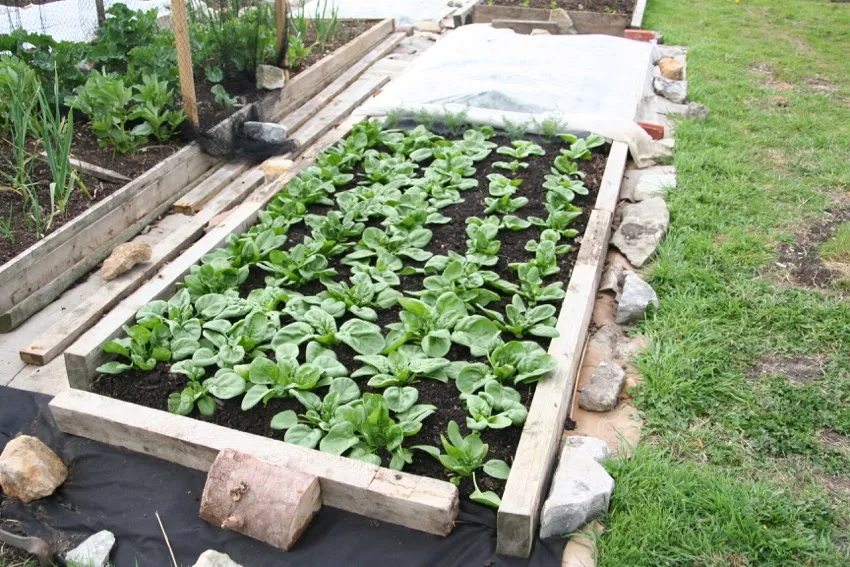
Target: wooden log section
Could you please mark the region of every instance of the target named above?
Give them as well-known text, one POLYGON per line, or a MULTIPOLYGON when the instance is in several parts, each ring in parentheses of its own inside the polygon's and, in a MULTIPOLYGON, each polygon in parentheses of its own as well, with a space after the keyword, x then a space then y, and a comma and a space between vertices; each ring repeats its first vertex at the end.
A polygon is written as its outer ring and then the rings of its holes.
POLYGON ((210 468, 201 499, 200 516, 206 522, 247 536, 284 550, 290 550, 322 506, 319 479, 314 475, 269 464, 250 455, 229 448, 221 451, 210 468))
POLYGON ((323 505, 332 507, 428 533, 444 536, 452 531, 458 511, 459 502, 457 488, 448 482, 391 470, 366 463, 235 430, 158 410, 143 407, 83 391, 71 389, 57 395, 49 404, 58 428, 64 432, 150 455, 197 470, 208 471, 221 450, 235 448, 270 464, 315 476, 319 479, 323 505))

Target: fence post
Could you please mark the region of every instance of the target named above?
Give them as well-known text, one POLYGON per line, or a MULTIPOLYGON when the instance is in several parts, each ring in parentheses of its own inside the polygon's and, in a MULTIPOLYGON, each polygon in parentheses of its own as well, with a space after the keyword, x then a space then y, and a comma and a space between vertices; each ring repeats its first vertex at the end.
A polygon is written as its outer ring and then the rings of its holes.
POLYGON ((104 0, 95 0, 97 16, 98 25, 99 27, 103 25, 105 21, 106 17, 104 4, 104 0))
POLYGON ((177 54, 180 83, 184 111, 189 121, 197 128, 199 124, 189 38, 189 33, 185 0, 171 0, 173 30, 177 54))
POLYGON ((280 66, 286 68, 286 51, 287 47, 285 43, 287 20, 287 0, 275 0, 275 6, 276 40, 277 53, 280 66))

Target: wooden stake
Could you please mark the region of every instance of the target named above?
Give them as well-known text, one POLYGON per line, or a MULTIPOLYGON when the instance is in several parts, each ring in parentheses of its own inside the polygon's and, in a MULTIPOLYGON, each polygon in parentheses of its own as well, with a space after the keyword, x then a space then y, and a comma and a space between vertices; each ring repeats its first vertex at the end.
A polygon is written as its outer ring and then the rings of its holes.
POLYGON ((190 48, 189 33, 185 0, 171 0, 173 30, 177 55, 181 90, 184 111, 188 119, 195 127, 199 126, 195 89, 190 48))
POLYGON ((160 517, 157 510, 155 511, 155 515, 162 533, 171 557, 174 567, 179 567, 177 562, 172 548, 168 537, 160 517))
POLYGON ((287 20, 287 0, 275 0, 275 12, 276 34, 277 41, 276 42, 279 67, 286 68, 286 54, 287 46, 285 43, 287 20))
POLYGON ((104 0, 95 0, 96 10, 97 14, 98 26, 103 25, 106 19, 104 4, 104 0))

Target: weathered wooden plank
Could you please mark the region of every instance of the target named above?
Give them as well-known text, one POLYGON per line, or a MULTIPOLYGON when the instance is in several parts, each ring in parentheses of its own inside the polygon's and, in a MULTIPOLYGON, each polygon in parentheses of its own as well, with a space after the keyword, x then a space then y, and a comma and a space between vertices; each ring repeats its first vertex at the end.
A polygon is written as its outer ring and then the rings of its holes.
POLYGON ((57 356, 105 313, 156 273, 162 265, 175 257, 203 233, 205 226, 215 215, 244 200, 247 195, 264 182, 262 170, 254 169, 243 174, 229 184, 195 216, 187 218, 179 228, 153 246, 151 259, 118 278, 104 283, 97 293, 78 305, 60 319, 44 333, 20 351, 20 357, 25 362, 36 365, 45 365, 57 356))
POLYGON ((643 20, 647 2, 647 0, 637 0, 635 5, 634 10, 630 24, 630 27, 638 29, 642 28, 643 20))
POLYGON ((199 211, 215 196, 234 179, 243 173, 250 165, 244 161, 234 161, 223 165, 212 173, 203 183, 199 184, 174 203, 171 209, 173 213, 193 215, 199 211))
POLYGON ((325 87, 343 70, 349 67, 376 46, 395 30, 395 23, 393 19, 385 19, 338 50, 324 58, 296 77, 281 90, 280 98, 276 102, 267 119, 277 121, 283 116, 294 111, 317 91, 325 87))
POLYGON ((492 6, 481 4, 475 4, 472 10, 472 23, 490 23, 494 20, 524 20, 545 21, 549 20, 551 11, 547 9, 527 8, 515 6, 492 6))
POLYGON ((491 27, 499 29, 511 29, 516 33, 530 35, 534 29, 541 29, 546 31, 553 35, 559 34, 561 24, 559 22, 551 21, 523 20, 494 19, 491 23, 491 27))
POLYGON ((545 496, 566 417, 569 411, 576 377, 609 240, 612 215, 609 211, 593 210, 589 222, 560 312, 557 325, 561 336, 551 341, 549 352, 559 363, 553 373, 537 385, 514 459, 497 518, 497 553, 522 557, 530 555, 537 533, 539 511, 545 496))
MULTIPOLYGON (((98 179, 114 183, 126 183, 132 181, 131 178, 114 171, 92 164, 76 158, 69 158, 69 162, 72 167, 78 171, 88 174, 98 179)), ((47 156, 46 152, 40 151, 38 157, 44 161, 47 156)))
POLYGON ((472 18, 471 16, 475 5, 484 3, 484 0, 468 0, 465 4, 455 9, 452 15, 454 27, 456 29, 468 23, 468 19, 471 23, 472 18))
POLYGON ((61 431, 150 455, 202 471, 208 471, 220 451, 228 448, 249 454, 271 464, 319 477, 323 504, 382 521, 393 523, 424 532, 445 536, 453 529, 459 503, 457 488, 451 483, 391 470, 287 443, 77 390, 68 390, 55 397, 49 406, 61 431))
MULTIPOLYGON (((279 179, 258 189, 226 219, 160 272, 159 276, 146 284, 111 311, 66 351, 65 360, 71 386, 81 389, 87 389, 98 365, 105 359, 101 345, 121 333, 121 326, 132 320, 140 307, 155 299, 167 297, 174 292, 176 284, 202 256, 223 244, 228 234, 242 232, 254 223, 260 210, 271 200, 281 187, 299 172, 301 168, 312 163, 319 150, 315 149, 279 179)), ((364 78, 360 79, 343 95, 333 101, 312 121, 301 130, 295 138, 302 143, 302 150, 313 144, 386 82, 387 78, 364 78)), ((353 125, 354 121, 346 123, 346 128, 337 128, 334 138, 322 140, 329 144, 343 137, 353 125)))
POLYGON ((595 209, 604 210, 613 213, 615 210, 620 198, 620 192, 629 150, 628 145, 622 142, 616 141, 612 144, 598 193, 595 205, 595 209))
POLYGON ((619 14, 610 14, 593 12, 577 11, 568 11, 568 14, 573 21, 575 27, 578 34, 596 34, 609 35, 623 38, 625 30, 628 25, 629 19, 627 16, 619 14))

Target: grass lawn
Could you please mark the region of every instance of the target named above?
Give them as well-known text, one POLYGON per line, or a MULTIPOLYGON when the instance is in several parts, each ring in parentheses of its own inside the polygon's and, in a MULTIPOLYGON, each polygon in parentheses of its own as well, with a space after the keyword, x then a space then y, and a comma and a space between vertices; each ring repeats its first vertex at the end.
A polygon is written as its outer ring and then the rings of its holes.
POLYGON ((598 540, 600 565, 630 567, 672 565, 693 566, 850 565, 850 308, 846 287, 826 281, 816 287, 801 284, 780 256, 783 248, 794 247, 815 263, 850 256, 850 230, 837 222, 850 216, 850 5, 820 0, 649 0, 645 27, 663 31, 666 44, 689 45, 688 72, 691 98, 712 109, 708 121, 682 121, 677 129, 678 190, 670 196, 671 231, 647 275, 661 298, 661 309, 639 329, 653 344, 637 361, 645 382, 632 393, 646 420, 643 443, 633 459, 609 464, 617 483, 604 534, 598 540))

